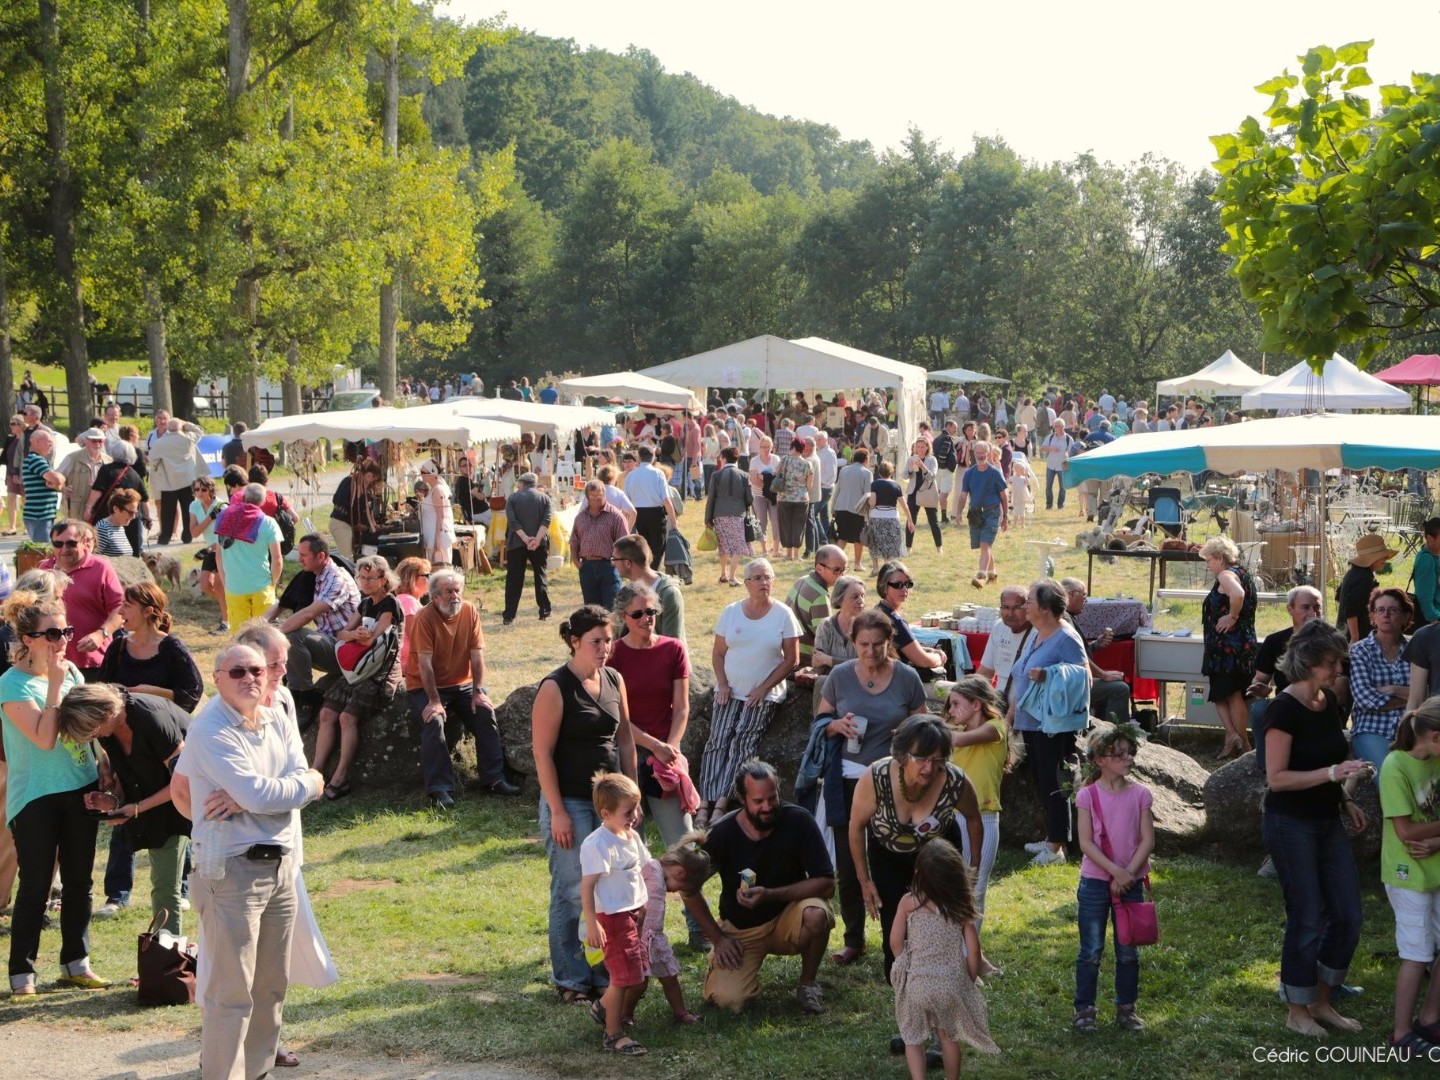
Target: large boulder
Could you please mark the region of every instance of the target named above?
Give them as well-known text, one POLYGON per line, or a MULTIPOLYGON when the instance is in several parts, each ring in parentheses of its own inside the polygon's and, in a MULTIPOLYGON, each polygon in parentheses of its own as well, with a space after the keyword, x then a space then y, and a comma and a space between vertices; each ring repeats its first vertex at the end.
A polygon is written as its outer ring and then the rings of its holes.
POLYGON ((150 569, 141 558, 130 556, 107 556, 119 579, 122 589, 136 584, 147 583, 155 583, 155 578, 150 569))
MULTIPOLYGON (((1254 752, 1250 752, 1226 763, 1210 775, 1204 789, 1207 836, 1225 849, 1258 851, 1264 847, 1261 829, 1262 804, 1267 787, 1265 779, 1256 769, 1254 752)), ((1373 781, 1362 781, 1356 785, 1354 795, 1367 820, 1366 828, 1360 833, 1352 835, 1352 845, 1357 859, 1378 859, 1383 825, 1377 789, 1373 781)))
MULTIPOLYGON (((789 791, 807 741, 813 713, 810 690, 792 685, 790 691, 778 709, 758 748, 757 755, 774 765, 782 778, 784 791, 789 791)), ((509 767, 530 781, 535 776, 530 720, 538 683, 515 689, 498 709, 500 731, 509 767)), ((709 737, 714 685, 713 671, 695 664, 691 669, 689 722, 680 746, 689 763, 692 777, 698 777, 704 746, 709 737)))
MULTIPOLYGON (((1152 740, 1142 743, 1131 776, 1151 789, 1157 851, 1172 851, 1191 843, 1199 836, 1205 825, 1204 789, 1209 775, 1201 765, 1188 755, 1152 740)), ((1018 843, 1044 837, 1046 829, 1043 808, 1026 762, 1024 742, 1018 734, 1011 734, 1012 765, 1002 784, 1002 838, 1018 843)), ((1091 719, 1095 730, 1111 726, 1104 721, 1091 719)), ((1069 782, 1072 792, 1080 780, 1076 774, 1069 782)))
MULTIPOLYGON (((389 704, 368 714, 361 724, 361 739, 349 774, 356 784, 371 788, 395 786, 421 788, 421 776, 419 746, 419 725, 410 707, 408 696, 402 687, 389 704)), ((460 739, 465 732, 458 722, 447 723, 447 732, 459 781, 476 778, 473 738, 460 739)), ((317 727, 313 723, 304 736, 307 755, 312 758, 317 727)))

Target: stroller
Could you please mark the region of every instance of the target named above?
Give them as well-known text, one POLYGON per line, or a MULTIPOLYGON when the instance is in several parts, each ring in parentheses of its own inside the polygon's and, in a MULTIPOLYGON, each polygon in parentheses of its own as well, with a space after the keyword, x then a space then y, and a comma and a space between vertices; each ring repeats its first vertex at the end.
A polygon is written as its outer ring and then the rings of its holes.
POLYGON ((693 578, 691 548, 688 539, 677 529, 668 530, 665 546, 664 561, 666 573, 676 578, 686 585, 692 584, 693 578))

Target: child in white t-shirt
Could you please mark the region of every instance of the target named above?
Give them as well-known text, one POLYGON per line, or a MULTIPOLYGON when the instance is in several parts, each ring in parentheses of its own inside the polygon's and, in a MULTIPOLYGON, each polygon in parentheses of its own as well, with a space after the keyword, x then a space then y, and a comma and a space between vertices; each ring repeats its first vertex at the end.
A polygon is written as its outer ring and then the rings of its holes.
POLYGON ((623 1033, 623 1018, 631 1015, 646 983, 645 952, 640 936, 640 925, 649 894, 641 870, 650 857, 640 834, 633 826, 639 812, 641 793, 635 781, 620 773, 598 773, 593 782, 593 801, 603 825, 585 838, 580 848, 582 909, 588 947, 602 949, 611 980, 600 1001, 591 1007, 591 1016, 605 1027, 604 1048, 625 1056, 638 1056, 649 1052, 645 1046, 623 1033))
POLYGON ((1010 482, 1011 510, 1011 527, 1020 528, 1025 526, 1029 507, 1031 502, 1031 487, 1034 477, 1027 456, 1016 453, 1012 460, 1010 482))

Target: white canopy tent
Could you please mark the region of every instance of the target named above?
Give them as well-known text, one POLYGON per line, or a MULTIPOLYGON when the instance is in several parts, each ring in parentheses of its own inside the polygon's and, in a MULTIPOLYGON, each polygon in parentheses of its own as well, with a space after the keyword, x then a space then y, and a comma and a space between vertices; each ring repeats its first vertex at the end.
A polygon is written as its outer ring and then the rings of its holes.
POLYGON ((438 405, 425 406, 413 411, 447 410, 460 416, 505 421, 518 426, 520 431, 537 437, 548 436, 558 448, 564 448, 572 441, 576 432, 589 427, 600 428, 615 423, 613 414, 595 407, 555 405, 495 398, 459 397, 438 405))
POLYGON ((790 341, 773 335, 764 335, 643 370, 642 374, 696 388, 696 397, 704 398, 709 387, 736 387, 808 392, 868 387, 896 388, 898 392, 897 420, 901 445, 908 447, 916 436, 919 419, 926 416, 925 369, 815 337, 790 341))
POLYGON ((1010 380, 961 367, 928 372, 928 378, 933 381, 947 381, 965 384, 1010 384, 1010 380))
POLYGON ((432 413, 429 407, 408 409, 381 407, 270 418, 241 436, 242 446, 247 448, 300 441, 311 442, 323 439, 384 439, 420 442, 434 440, 447 445, 467 445, 486 442, 514 441, 520 439, 521 429, 514 423, 448 414, 432 413))
POLYGON ((1306 362, 1301 362, 1274 379, 1242 395, 1241 408, 1245 410, 1265 409, 1306 411, 1362 408, 1407 410, 1412 406, 1409 391, 1388 384, 1362 371, 1337 353, 1325 363, 1322 375, 1316 375, 1306 362))
POLYGON ((1272 377, 1256 371, 1227 349, 1225 353, 1203 368, 1187 376, 1156 382, 1156 397, 1199 394, 1237 397, 1270 381, 1272 377))
POLYGON ((699 410, 701 405, 695 394, 688 388, 663 381, 641 373, 625 371, 608 374, 568 379, 556 384, 561 393, 573 395, 577 402, 587 396, 600 396, 608 398, 618 398, 625 402, 638 401, 653 402, 682 409, 699 410))

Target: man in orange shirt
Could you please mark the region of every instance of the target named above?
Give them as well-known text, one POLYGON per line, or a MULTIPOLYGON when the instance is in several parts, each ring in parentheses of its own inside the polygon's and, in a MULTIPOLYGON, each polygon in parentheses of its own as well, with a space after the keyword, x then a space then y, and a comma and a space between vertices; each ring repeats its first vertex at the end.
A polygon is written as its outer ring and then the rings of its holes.
POLYGON ((459 572, 446 567, 431 572, 428 589, 431 602, 404 626, 409 645, 404 672, 409 699, 421 727, 421 762, 426 790, 436 810, 452 810, 455 776, 445 732, 446 719, 460 720, 475 736, 477 765, 483 787, 494 795, 518 796, 521 789, 505 780, 503 748, 500 741, 495 709, 484 686, 483 636, 478 608, 461 598, 463 578, 459 572))

